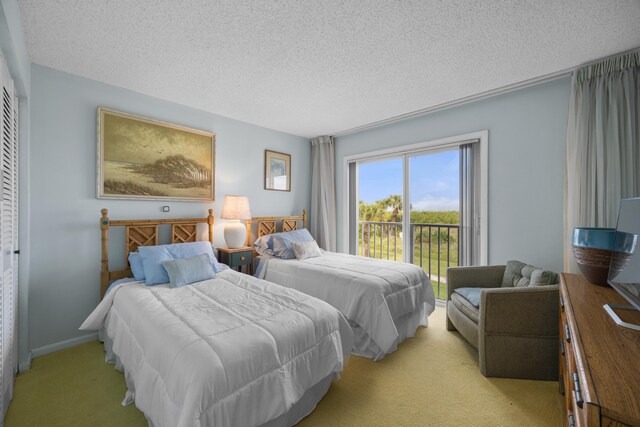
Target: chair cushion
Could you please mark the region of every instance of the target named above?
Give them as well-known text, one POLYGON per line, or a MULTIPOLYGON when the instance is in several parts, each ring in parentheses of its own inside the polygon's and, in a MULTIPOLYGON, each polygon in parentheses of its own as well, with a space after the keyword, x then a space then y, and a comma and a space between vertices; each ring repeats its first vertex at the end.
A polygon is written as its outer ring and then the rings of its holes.
POLYGON ((457 293, 463 297, 475 307, 478 308, 480 304, 480 293, 483 288, 478 288, 469 287, 465 288, 458 288, 453 291, 457 293))
POLYGON ((475 323, 477 324, 479 320, 479 309, 461 295, 455 292, 451 296, 451 302, 464 314, 475 323))
POLYGON ((502 282, 502 287, 524 287, 543 286, 557 284, 559 279, 557 274, 548 270, 544 270, 534 266, 525 264, 519 261, 512 260, 507 262, 505 271, 502 282))

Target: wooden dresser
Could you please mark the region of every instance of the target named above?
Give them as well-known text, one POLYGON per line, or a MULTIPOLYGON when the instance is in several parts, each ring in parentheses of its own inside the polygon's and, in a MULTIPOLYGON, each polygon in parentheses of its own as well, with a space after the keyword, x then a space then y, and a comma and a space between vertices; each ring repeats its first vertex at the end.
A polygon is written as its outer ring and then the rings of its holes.
MULTIPOLYGON (((605 311, 603 305, 609 303, 627 304, 625 300, 611 288, 592 285, 581 275, 562 273, 560 292, 560 390, 566 426, 640 426, 640 332, 617 326, 605 311)), ((624 321, 640 324, 640 311, 618 311, 624 321)))

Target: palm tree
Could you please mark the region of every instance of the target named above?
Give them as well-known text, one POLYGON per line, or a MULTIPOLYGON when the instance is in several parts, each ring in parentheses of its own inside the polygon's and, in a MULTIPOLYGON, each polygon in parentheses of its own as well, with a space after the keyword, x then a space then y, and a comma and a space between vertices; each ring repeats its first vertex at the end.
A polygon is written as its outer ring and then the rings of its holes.
MULTIPOLYGON (((385 206, 379 201, 372 203, 366 203, 360 199, 359 204, 359 211, 360 221, 371 221, 382 220, 385 212, 385 206)), ((371 232, 371 228, 370 224, 363 224, 362 236, 363 256, 367 257, 370 255, 369 246, 371 232)))
MULTIPOLYGON (((389 226, 394 236, 397 237, 397 222, 402 222, 402 196, 397 194, 393 194, 379 202, 385 207, 385 211, 390 212, 389 217, 389 222, 395 223, 389 226)), ((385 233, 384 225, 383 227, 382 233, 385 233)), ((387 245, 389 245, 391 241, 387 241, 387 245)))
MULTIPOLYGON (((402 197, 399 195, 392 195, 382 200, 377 201, 373 203, 366 203, 361 200, 359 204, 360 221, 370 221, 391 222, 395 223, 401 221, 402 211, 402 197)), ((375 227, 371 231, 371 225, 367 224, 363 224, 362 236, 363 256, 370 256, 370 251, 369 244, 372 233, 376 233, 375 227)), ((383 225, 380 230, 380 237, 388 232, 386 227, 391 227, 394 236, 397 236, 397 225, 393 224, 388 226, 383 225)))

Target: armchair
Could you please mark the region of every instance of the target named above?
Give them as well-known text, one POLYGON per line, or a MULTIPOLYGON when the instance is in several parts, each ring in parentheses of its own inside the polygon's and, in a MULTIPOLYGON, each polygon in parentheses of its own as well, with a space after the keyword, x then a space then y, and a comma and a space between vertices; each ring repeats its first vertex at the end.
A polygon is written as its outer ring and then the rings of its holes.
POLYGON ((447 270, 447 330, 456 330, 478 350, 480 370, 486 377, 501 377, 550 380, 558 380, 558 303, 559 291, 557 274, 515 261, 509 261, 506 266, 452 267, 447 270))

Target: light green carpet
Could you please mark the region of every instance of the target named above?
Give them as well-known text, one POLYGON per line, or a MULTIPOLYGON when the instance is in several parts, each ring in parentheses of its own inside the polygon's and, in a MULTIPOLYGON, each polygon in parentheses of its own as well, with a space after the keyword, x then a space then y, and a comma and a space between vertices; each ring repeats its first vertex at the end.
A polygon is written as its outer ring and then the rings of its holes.
MULTIPOLYGON (((430 318, 432 323, 429 328, 420 328, 416 337, 403 343, 398 351, 379 362, 353 356, 341 379, 334 382, 330 390, 313 413, 301 422, 300 426, 535 426, 561 426, 561 413, 557 382, 547 382, 485 378, 479 372, 476 352, 457 334, 444 330, 444 308, 438 308, 430 318)), ((120 404, 125 392, 124 376, 105 363, 102 345, 96 341, 35 359, 30 371, 17 375, 14 399, 10 406, 6 420, 6 427, 23 426, 146 426, 145 417, 132 405, 123 408, 120 404)))

